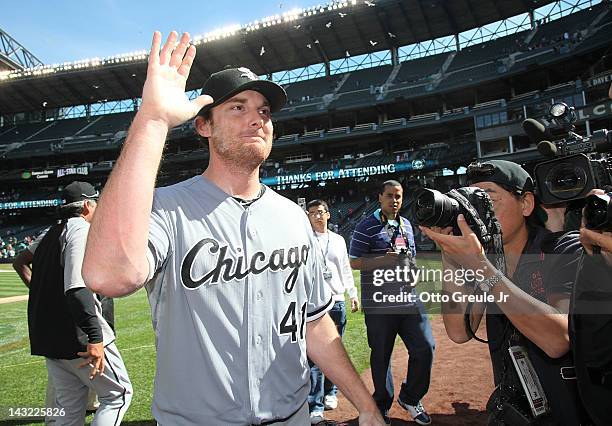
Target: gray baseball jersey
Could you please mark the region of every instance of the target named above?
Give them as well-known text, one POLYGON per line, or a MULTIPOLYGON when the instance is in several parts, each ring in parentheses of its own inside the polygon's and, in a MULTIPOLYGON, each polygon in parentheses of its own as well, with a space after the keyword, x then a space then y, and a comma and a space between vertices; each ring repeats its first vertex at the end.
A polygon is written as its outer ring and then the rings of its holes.
POLYGON ((162 425, 246 425, 287 418, 303 406, 310 389, 305 339, 305 323, 321 317, 332 305, 331 293, 322 276, 321 264, 310 225, 305 214, 297 205, 267 188, 262 197, 246 208, 203 176, 196 176, 181 183, 156 190, 151 217, 148 249, 149 281, 146 286, 152 311, 152 320, 156 335, 157 363, 153 409, 154 418, 162 425))

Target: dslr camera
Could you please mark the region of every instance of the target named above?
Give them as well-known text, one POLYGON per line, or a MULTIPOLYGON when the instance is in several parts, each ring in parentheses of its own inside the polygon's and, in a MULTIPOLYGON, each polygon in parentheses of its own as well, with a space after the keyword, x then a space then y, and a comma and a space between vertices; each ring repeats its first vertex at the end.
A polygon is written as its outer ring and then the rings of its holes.
POLYGON ((436 226, 442 228, 452 226, 454 235, 461 235, 457 223, 458 214, 463 214, 469 226, 477 236, 487 253, 497 253, 504 248, 501 242, 501 227, 495 216, 492 203, 487 193, 482 189, 475 187, 462 187, 444 194, 436 190, 424 188, 419 189, 415 194, 415 198, 413 206, 413 215, 417 224, 430 227, 436 226))
POLYGON ((602 231, 612 232, 612 207, 610 194, 601 195, 599 194, 592 194, 587 197, 585 201, 584 212, 585 226, 590 229, 602 231))
POLYGON ((612 133, 605 129, 595 131, 590 137, 584 137, 574 132, 575 128, 576 116, 574 108, 564 103, 555 103, 550 107, 547 118, 550 124, 546 126, 534 119, 527 119, 523 121, 523 129, 530 139, 537 142, 538 152, 551 159, 538 163, 534 169, 534 175, 536 183, 536 193, 543 204, 555 204, 584 199, 592 189, 599 188, 612 184, 612 161, 608 153, 612 148, 612 133), (551 130, 559 130, 565 133, 560 139, 552 140, 551 130))

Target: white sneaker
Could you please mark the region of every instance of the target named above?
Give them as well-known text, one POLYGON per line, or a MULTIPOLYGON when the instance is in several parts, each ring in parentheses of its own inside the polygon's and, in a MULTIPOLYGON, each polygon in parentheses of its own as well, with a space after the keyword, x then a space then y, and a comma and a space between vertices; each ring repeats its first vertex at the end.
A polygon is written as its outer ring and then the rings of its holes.
POLYGON ((311 425, 315 425, 324 424, 325 420, 325 419, 322 412, 311 412, 310 415, 310 423, 311 425))
POLYGON ((431 418, 425 409, 421 401, 419 401, 417 405, 410 405, 398 398, 398 404, 409 412, 416 423, 420 425, 427 425, 431 424, 432 420, 431 418))
POLYGON ((324 405, 326 410, 332 410, 337 408, 338 404, 337 396, 335 395, 326 395, 324 399, 324 405))

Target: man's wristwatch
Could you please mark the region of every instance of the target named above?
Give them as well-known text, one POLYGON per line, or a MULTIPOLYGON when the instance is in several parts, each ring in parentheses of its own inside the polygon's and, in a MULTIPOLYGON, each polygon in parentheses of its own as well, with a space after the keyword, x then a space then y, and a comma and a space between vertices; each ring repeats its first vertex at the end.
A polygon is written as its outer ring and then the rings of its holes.
POLYGON ((487 293, 490 292, 493 287, 501 281, 503 277, 501 273, 497 270, 494 275, 487 278, 481 281, 477 284, 480 289, 483 293, 487 293))

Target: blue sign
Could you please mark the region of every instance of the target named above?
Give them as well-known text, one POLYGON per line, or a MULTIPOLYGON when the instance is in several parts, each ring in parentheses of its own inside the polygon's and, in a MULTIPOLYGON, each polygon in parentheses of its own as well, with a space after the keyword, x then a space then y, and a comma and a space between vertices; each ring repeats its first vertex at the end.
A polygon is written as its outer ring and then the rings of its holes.
POLYGON ((296 174, 282 175, 261 178, 261 183, 271 186, 306 183, 311 182, 370 176, 403 172, 407 172, 432 168, 438 165, 438 160, 422 160, 417 160, 371 166, 340 169, 331 169, 327 171, 309 172, 296 174))
POLYGON ((28 208, 51 207, 59 206, 63 204, 62 199, 52 199, 50 200, 34 200, 24 201, 8 202, 4 202, 0 203, 0 210, 8 210, 28 208))

